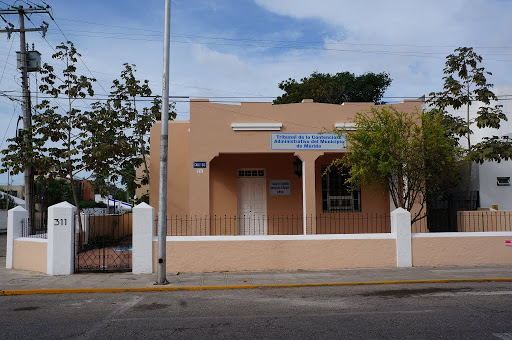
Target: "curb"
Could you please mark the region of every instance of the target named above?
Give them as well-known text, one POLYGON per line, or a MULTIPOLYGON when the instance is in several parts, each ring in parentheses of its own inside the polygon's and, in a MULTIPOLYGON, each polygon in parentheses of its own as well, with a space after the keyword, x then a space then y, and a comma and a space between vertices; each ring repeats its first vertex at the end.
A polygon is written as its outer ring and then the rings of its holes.
POLYGON ((223 290, 240 289, 273 288, 287 288, 310 287, 335 286, 377 285, 405 284, 426 283, 450 283, 473 282, 512 282, 512 278, 482 278, 478 279, 448 279, 414 280, 382 281, 354 282, 323 283, 289 284, 272 284, 250 285, 203 286, 188 286, 182 287, 170 286, 147 287, 127 288, 81 288, 59 289, 38 289, 16 290, 0 290, 0 296, 30 295, 49 294, 68 294, 91 293, 110 293, 133 292, 154 292, 177 291, 223 290))

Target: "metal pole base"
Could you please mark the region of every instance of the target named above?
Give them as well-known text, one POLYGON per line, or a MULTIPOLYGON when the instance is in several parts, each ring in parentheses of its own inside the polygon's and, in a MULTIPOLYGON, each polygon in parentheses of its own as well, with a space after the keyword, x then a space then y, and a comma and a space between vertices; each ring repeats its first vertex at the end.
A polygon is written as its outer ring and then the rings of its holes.
POLYGON ((169 283, 167 279, 166 279, 162 282, 158 282, 160 281, 155 282, 154 285, 168 285, 169 283))

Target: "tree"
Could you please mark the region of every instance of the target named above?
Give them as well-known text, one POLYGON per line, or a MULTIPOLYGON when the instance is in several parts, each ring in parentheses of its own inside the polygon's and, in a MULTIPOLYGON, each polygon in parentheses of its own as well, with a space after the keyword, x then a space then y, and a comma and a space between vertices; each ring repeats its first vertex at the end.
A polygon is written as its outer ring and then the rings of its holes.
POLYGON ((446 195, 448 192, 459 184, 461 180, 460 176, 463 164, 462 157, 462 150, 457 139, 451 134, 451 130, 447 127, 444 113, 434 110, 423 112, 422 119, 422 129, 424 148, 425 174, 425 196, 427 203, 432 201, 438 197, 446 195))
MULTIPOLYGON (((137 190, 138 184, 136 174, 136 170, 134 166, 130 164, 126 164, 128 165, 123 169, 123 175, 121 179, 121 184, 125 185, 126 191, 126 196, 127 202, 132 202, 135 196, 136 188, 137 190)), ((146 177, 150 177, 146 174, 145 175, 146 177)))
MULTIPOLYGON (((47 207, 65 201, 72 203, 74 201, 72 188, 70 182, 64 179, 54 179, 43 176, 38 176, 35 181, 36 185, 36 201, 44 206, 42 207, 47 207)), ((79 202, 81 199, 80 194, 79 196, 79 202)))
POLYGON ((344 102, 373 102, 379 105, 385 91, 390 85, 392 80, 387 73, 368 73, 358 76, 349 72, 343 72, 333 75, 314 72, 310 77, 304 77, 298 82, 294 79, 290 78, 279 83, 278 87, 286 93, 274 100, 274 104, 298 103, 305 99, 312 99, 316 102, 324 103, 341 104, 344 102))
MULTIPOLYGON (((97 123, 91 126, 92 131, 110 130, 105 136, 99 135, 95 137, 98 144, 111 143, 117 143, 116 171, 112 171, 107 167, 102 167, 110 171, 96 172, 95 177, 95 190, 101 192, 103 188, 110 188, 103 183, 107 181, 114 183, 121 179, 121 183, 125 185, 130 199, 134 197, 136 188, 143 184, 149 184, 149 168, 148 163, 149 143, 146 137, 151 127, 160 117, 162 103, 160 96, 153 96, 148 80, 141 81, 136 78, 136 65, 124 63, 124 68, 119 79, 113 81, 112 90, 106 103, 97 102, 94 105, 90 120, 97 123), (143 174, 141 178, 136 177, 136 170, 139 166, 143 166, 143 174), (104 126, 104 118, 110 120, 110 126, 104 126), (148 106, 143 105, 148 99, 153 98, 148 106), (103 140, 106 136, 111 140, 103 140)), ((169 120, 173 120, 176 116, 173 102, 169 106, 169 120)), ((92 159, 97 155, 91 155, 92 159)))
POLYGON ((354 121, 356 125, 356 131, 343 131, 338 133, 346 134, 348 143, 348 151, 344 157, 334 161, 333 166, 349 168, 349 177, 346 181, 355 185, 376 183, 389 190, 394 205, 411 211, 415 204, 419 204, 420 208, 412 218, 412 223, 426 216, 424 209, 426 201, 428 185, 433 185, 437 188, 441 188, 448 179, 439 180, 442 175, 439 170, 449 171, 448 167, 454 166, 456 159, 454 144, 447 136, 447 131, 441 123, 441 115, 434 113, 416 113, 400 112, 392 107, 385 107, 381 109, 372 108, 370 112, 361 112, 356 114, 354 121))
POLYGON ((14 199, 9 195, 3 191, 0 190, 0 210, 8 210, 14 208, 16 205, 14 199))
MULTIPOLYGON (((22 138, 18 137, 11 139, 8 148, 2 151, 4 155, 2 162, 5 169, 10 167, 13 174, 22 172, 26 163, 30 164, 43 176, 49 180, 58 179, 70 181, 74 205, 80 213, 77 174, 83 171, 105 173, 110 173, 114 171, 114 167, 119 156, 117 152, 126 141, 116 139, 115 129, 118 125, 113 112, 103 112, 103 116, 99 118, 87 111, 83 111, 76 104, 76 100, 94 97, 93 84, 96 80, 77 73, 77 62, 80 55, 71 41, 58 45, 52 58, 63 63, 64 67, 59 76, 55 71, 54 67, 45 63, 40 72, 42 76, 39 89, 41 93, 56 99, 52 102, 46 99, 36 106, 36 111, 33 115, 33 124, 31 130, 24 133, 29 133, 33 141, 33 145, 30 149, 22 142, 22 138), (64 105, 60 104, 62 100, 66 101, 64 105)), ((78 220, 81 228, 81 219, 78 220)))
POLYGON ((469 199, 472 168, 471 163, 476 162, 509 160, 512 156, 512 142, 507 138, 485 138, 480 142, 473 146, 471 142, 472 127, 475 123, 478 128, 488 127, 498 129, 502 120, 507 120, 506 116, 502 111, 502 105, 490 106, 491 101, 499 100, 491 90, 494 85, 487 81, 486 76, 493 74, 481 67, 482 57, 474 52, 472 47, 458 47, 453 54, 448 55, 443 72, 447 75, 443 77, 444 82, 443 91, 430 93, 431 98, 427 102, 444 113, 444 122, 455 138, 466 137, 467 145, 465 152, 465 159, 468 165, 468 172, 466 182, 466 199, 469 199), (466 120, 452 116, 445 112, 447 107, 451 107, 455 110, 465 106, 466 112, 466 120), (479 107, 476 114, 476 118, 470 119, 470 106, 477 101, 486 104, 479 107))
POLYGON ((67 102, 63 107, 59 104, 55 105, 46 99, 36 106, 37 112, 32 116, 33 120, 32 130, 28 131, 33 140, 33 146, 30 150, 15 138, 3 153, 5 156, 2 161, 13 169, 13 173, 21 173, 21 168, 25 162, 29 163, 42 174, 51 179, 60 178, 70 181, 75 205, 79 209, 79 202, 76 178, 77 173, 83 170, 89 170, 90 166, 82 161, 81 152, 89 147, 85 138, 87 137, 82 128, 84 124, 84 118, 80 110, 75 104, 76 100, 94 96, 94 92, 92 84, 96 80, 77 73, 76 61, 80 55, 71 41, 57 46, 52 58, 63 62, 65 66, 61 73, 61 77, 56 74, 53 66, 45 63, 40 72, 42 76, 39 89, 41 93, 57 98, 63 98, 67 102))

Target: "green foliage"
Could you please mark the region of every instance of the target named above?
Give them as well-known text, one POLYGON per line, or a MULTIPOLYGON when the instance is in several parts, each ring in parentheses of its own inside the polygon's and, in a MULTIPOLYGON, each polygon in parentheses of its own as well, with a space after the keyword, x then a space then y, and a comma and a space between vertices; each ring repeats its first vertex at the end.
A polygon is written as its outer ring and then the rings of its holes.
POLYGON ((323 103, 341 104, 344 102, 372 102, 379 104, 385 91, 390 85, 392 80, 387 73, 368 73, 358 76, 349 72, 343 72, 333 75, 314 72, 310 77, 305 77, 298 82, 294 79, 290 79, 280 82, 278 87, 286 93, 274 100, 274 104, 298 103, 305 99, 312 99, 316 102, 323 103))
POLYGON ((428 112, 424 112, 422 116, 422 128, 424 148, 425 174, 424 172, 426 186, 425 193, 427 201, 438 197, 444 195, 460 183, 460 174, 463 168, 462 155, 462 149, 459 145, 458 140, 454 138, 449 128, 446 123, 446 118, 444 113, 433 110, 428 112))
POLYGON ((441 191, 444 185, 450 185, 458 179, 449 176, 445 178, 442 172, 449 172, 453 166, 457 166, 457 149, 455 141, 449 137, 446 129, 441 123, 443 115, 431 112, 422 114, 417 113, 400 112, 392 107, 385 107, 381 109, 372 108, 370 112, 357 113, 354 120, 356 127, 356 131, 341 131, 347 135, 348 151, 344 157, 335 161, 334 165, 349 168, 349 176, 348 183, 373 184, 377 183, 388 189, 395 206, 411 211, 414 204, 420 204, 421 208, 413 218, 413 222, 423 217, 425 213, 424 209, 427 193, 427 186, 432 186, 441 191))
POLYGON ((27 132, 32 142, 32 147, 26 144, 19 138, 10 139, 11 144, 1 152, 5 155, 2 160, 4 167, 10 167, 14 174, 22 172, 25 165, 29 164, 50 179, 61 178, 71 181, 75 207, 79 200, 75 184, 75 175, 82 170, 94 170, 90 165, 83 161, 82 154, 91 147, 87 139, 87 135, 83 128, 87 123, 81 110, 75 104, 76 99, 83 99, 94 95, 92 83, 96 80, 86 76, 77 74, 77 68, 76 64, 80 55, 72 42, 68 41, 57 46, 52 58, 63 63, 65 67, 59 76, 55 71, 53 66, 45 63, 40 71, 42 76, 39 91, 46 95, 67 100, 66 105, 54 104, 46 99, 36 106, 37 111, 32 116, 32 129, 27 132))
MULTIPOLYGON (((137 180, 136 175, 136 171, 135 167, 131 164, 126 164, 125 169, 124 167, 121 180, 121 184, 125 185, 126 191, 126 198, 124 199, 128 199, 127 203, 128 202, 135 196, 135 192, 138 186, 139 186, 137 180)), ((149 177, 147 173, 146 177, 149 177)))
POLYGON ((136 205, 141 203, 145 203, 149 204, 149 194, 143 194, 141 197, 137 198, 135 203, 136 205))
MULTIPOLYGON (((107 102, 96 102, 91 105, 91 109, 83 111, 76 104, 76 100, 85 99, 95 96, 92 85, 96 80, 78 74, 76 64, 80 55, 73 44, 69 41, 56 47, 56 52, 52 58, 65 64, 65 68, 60 75, 56 73, 54 67, 45 63, 40 71, 42 75, 40 89, 43 94, 67 100, 67 104, 61 105, 54 101, 44 100, 36 107, 37 111, 33 115, 33 127, 25 136, 18 136, 9 140, 10 144, 3 152, 1 173, 11 169, 12 174, 22 173, 26 165, 31 165, 50 182, 59 178, 75 183, 77 174, 82 171, 92 172, 94 176, 93 188, 96 193, 106 196, 111 194, 111 184, 120 181, 127 187, 128 194, 133 198, 136 187, 149 182, 148 160, 149 146, 147 135, 154 122, 160 118, 161 100, 157 95, 148 107, 140 105, 139 97, 153 97, 147 80, 141 82, 135 78, 135 65, 126 64, 120 79, 113 82, 111 95, 107 102), (142 178, 136 178, 135 169, 143 164, 144 169, 142 178), (25 140, 32 139, 32 148, 25 140)), ((45 185, 47 196, 69 201, 68 192, 63 193, 62 182, 54 182, 56 190, 62 192, 52 192, 53 186, 45 185)), ((78 208, 80 199, 76 190, 76 185, 70 186, 71 190, 75 192, 72 200, 78 208)), ((170 121, 177 116, 171 103, 169 117, 170 121)), ((127 199, 126 193, 122 193, 122 201, 127 199)), ((49 200, 52 204, 54 199, 49 200)))
POLYGON ((6 210, 14 208, 16 205, 13 198, 8 195, 4 191, 0 191, 0 209, 2 210, 6 210))
MULTIPOLYGON (((146 137, 152 125, 160 118, 162 101, 157 95, 152 101, 150 106, 141 106, 140 97, 152 97, 152 91, 147 80, 141 81, 136 78, 136 66, 125 63, 120 78, 113 81, 112 90, 107 103, 94 103, 92 112, 88 113, 95 124, 90 126, 91 131, 99 131, 94 138, 93 143, 101 145, 115 144, 116 155, 115 159, 107 158, 101 161, 101 154, 88 155, 91 160, 110 162, 115 161, 115 170, 105 166, 99 167, 106 171, 96 171, 94 190, 100 192, 106 188, 103 182, 108 181, 112 183, 117 182, 119 178, 126 187, 130 198, 135 195, 135 189, 141 185, 149 183, 149 168, 148 163, 149 143, 146 137), (136 177, 135 169, 143 165, 143 175, 140 179, 136 177)), ((173 120, 176 116, 173 102, 169 106, 169 120, 173 120)))
POLYGON ((101 202, 96 202, 93 200, 81 200, 79 203, 79 205, 80 209, 93 208, 106 208, 107 206, 105 203, 101 202))
POLYGON ((129 197, 127 195, 127 191, 124 189, 120 188, 116 188, 115 193, 114 191, 113 197, 115 200, 122 201, 126 202, 129 201, 129 197))
POLYGON ((472 150, 469 156, 470 161, 475 162, 482 163, 485 161, 495 161, 499 163, 503 160, 508 160, 512 159, 512 141, 509 137, 505 136, 500 138, 496 136, 491 137, 487 137, 483 138, 482 142, 475 144, 472 148, 472 150))
POLYGON ((127 195, 127 191, 123 188, 119 188, 115 185, 110 183, 110 182, 102 180, 99 180, 99 181, 95 183, 93 181, 92 185, 97 188, 103 197, 110 197, 116 200, 123 201, 127 202, 129 198, 127 195))
POLYGON ((38 176, 35 181, 36 193, 36 202, 44 204, 47 207, 61 202, 66 201, 73 204, 74 200, 73 195, 71 184, 68 180, 62 179, 57 179, 49 178, 42 176, 38 176))
POLYGON ((431 98, 427 101, 438 110, 444 111, 448 106, 456 110, 462 107, 466 108, 467 114, 466 119, 456 118, 446 114, 448 125, 453 135, 467 138, 466 158, 470 161, 481 162, 502 159, 507 157, 507 148, 512 146, 508 139, 492 138, 487 138, 480 142, 478 148, 473 153, 473 147, 471 143, 472 125, 476 123, 477 128, 490 128, 499 129, 501 120, 508 121, 507 117, 502 110, 502 105, 489 106, 492 101, 499 100, 491 89, 494 85, 488 82, 486 77, 493 74, 481 67, 482 57, 474 52, 472 47, 460 47, 455 49, 455 53, 446 57, 446 64, 443 72, 447 75, 443 77, 444 83, 444 91, 430 93, 431 98), (469 119, 469 107, 476 102, 481 102, 485 105, 479 107, 475 119, 469 119), (485 148, 486 152, 482 152, 485 148))
MULTIPOLYGON (((485 138, 474 147, 471 142, 472 127, 475 123, 478 128, 490 128, 499 129, 501 120, 508 121, 502 110, 502 105, 489 106, 492 101, 498 101, 497 97, 492 91, 493 84, 489 83, 486 77, 493 74, 481 67, 482 57, 474 52, 472 47, 460 47, 455 49, 455 53, 447 56, 445 67, 443 71, 447 76, 443 77, 444 82, 443 91, 430 93, 431 98, 427 101, 438 110, 445 112, 445 123, 454 138, 464 137, 467 141, 467 147, 464 153, 464 158, 468 164, 475 162, 482 163, 486 161, 498 161, 511 158, 512 142, 507 138, 485 138), (456 118, 446 114, 445 109, 450 106, 455 110, 465 106, 466 112, 466 119, 456 118), (476 119, 470 119, 470 106, 477 101, 485 104, 477 109, 476 119)), ((468 165, 468 172, 466 180, 466 197, 469 198, 470 183, 472 167, 468 165)))

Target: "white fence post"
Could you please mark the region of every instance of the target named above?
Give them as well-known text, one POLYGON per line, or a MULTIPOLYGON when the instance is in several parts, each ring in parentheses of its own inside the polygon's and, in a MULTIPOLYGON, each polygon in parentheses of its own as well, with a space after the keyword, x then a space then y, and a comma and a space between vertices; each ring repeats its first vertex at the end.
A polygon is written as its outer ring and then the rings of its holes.
POLYGON ((153 256, 154 208, 145 203, 141 203, 133 208, 133 228, 132 239, 132 274, 138 274, 153 273, 153 256))
POLYGON ((68 202, 62 202, 48 208, 48 237, 47 260, 47 274, 52 275, 69 275, 73 273, 74 262, 75 220, 75 216, 76 208, 68 202))
POLYGON ((13 250, 14 240, 22 236, 22 222, 24 219, 28 219, 28 211, 18 205, 17 207, 13 208, 8 211, 7 236, 6 262, 6 269, 12 269, 13 263, 13 250))
POLYGON ((391 212, 391 232, 396 238, 396 245, 397 267, 412 267, 412 255, 411 232, 411 213, 401 207, 391 212))

